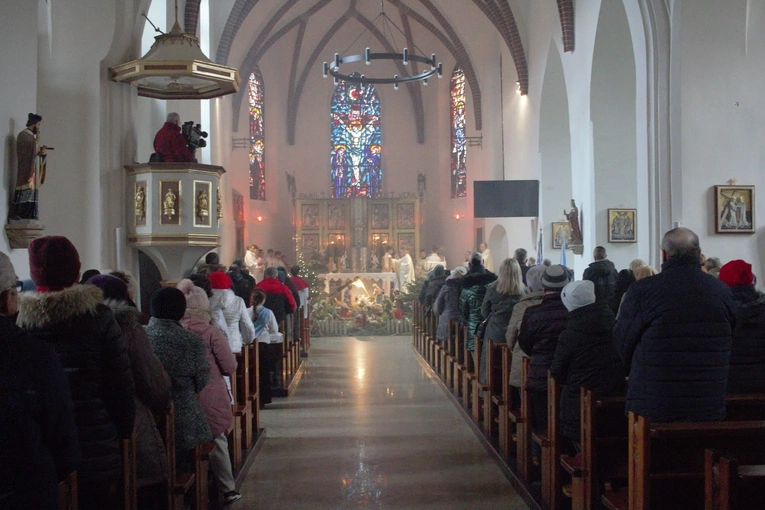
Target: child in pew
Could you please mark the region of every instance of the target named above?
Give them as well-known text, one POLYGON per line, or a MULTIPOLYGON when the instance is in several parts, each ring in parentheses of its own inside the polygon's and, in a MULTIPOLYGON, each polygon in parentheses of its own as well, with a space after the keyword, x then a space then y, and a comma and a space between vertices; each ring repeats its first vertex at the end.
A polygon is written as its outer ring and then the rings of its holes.
POLYGON ((626 388, 623 369, 618 356, 613 346, 611 331, 615 322, 614 314, 605 302, 596 302, 594 283, 590 281, 575 281, 566 285, 561 292, 561 299, 569 313, 566 318, 566 325, 558 340, 550 370, 554 379, 564 386, 561 392, 560 408, 561 436, 572 441, 577 454, 580 449, 580 388, 585 387, 600 396, 611 396, 624 395, 626 388))
POLYGON ((210 369, 210 381, 199 394, 199 401, 205 414, 216 447, 210 455, 210 469, 223 497, 224 504, 232 503, 242 497, 237 491, 228 450, 228 440, 225 433, 233 424, 234 416, 231 410, 231 398, 224 376, 230 377, 236 373, 237 362, 223 332, 212 324, 212 317, 209 312, 210 304, 204 289, 198 287, 190 280, 181 280, 177 286, 186 299, 186 312, 181 321, 182 328, 199 336, 205 344, 205 351, 210 369))

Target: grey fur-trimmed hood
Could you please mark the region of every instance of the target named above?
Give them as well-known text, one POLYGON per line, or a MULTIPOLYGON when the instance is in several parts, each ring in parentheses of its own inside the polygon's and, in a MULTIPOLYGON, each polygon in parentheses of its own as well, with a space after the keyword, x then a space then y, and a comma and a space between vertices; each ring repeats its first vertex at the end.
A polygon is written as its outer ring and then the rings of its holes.
POLYGON ((122 322, 131 321, 138 322, 139 318, 139 313, 138 309, 126 302, 113 299, 107 299, 102 303, 111 309, 117 321, 122 322))
POLYGON ((61 323, 69 319, 86 314, 95 314, 98 306, 103 304, 103 294, 101 289, 92 285, 82 285, 76 284, 61 291, 45 292, 24 292, 19 295, 19 313, 16 321, 18 326, 25 329, 40 329, 61 323))

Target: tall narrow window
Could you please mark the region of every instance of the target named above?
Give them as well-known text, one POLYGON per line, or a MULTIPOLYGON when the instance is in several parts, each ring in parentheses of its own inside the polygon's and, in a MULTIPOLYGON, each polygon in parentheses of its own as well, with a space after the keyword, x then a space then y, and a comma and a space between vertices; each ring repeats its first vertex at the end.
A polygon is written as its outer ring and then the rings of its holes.
POLYGON ((254 200, 266 200, 265 161, 264 128, 264 89, 262 76, 258 67, 249 77, 249 102, 250 124, 250 148, 249 152, 250 164, 250 198, 254 200))
POLYGON ((451 77, 451 198, 465 197, 467 193, 466 142, 466 121, 465 106, 466 102, 465 89, 465 74, 458 66, 451 77))
POLYGON ((333 198, 354 197, 359 196, 377 198, 381 195, 382 174, 381 163, 382 151, 380 121, 380 102, 374 87, 370 85, 359 85, 342 81, 337 86, 332 97, 331 110, 331 172, 332 194, 333 198))

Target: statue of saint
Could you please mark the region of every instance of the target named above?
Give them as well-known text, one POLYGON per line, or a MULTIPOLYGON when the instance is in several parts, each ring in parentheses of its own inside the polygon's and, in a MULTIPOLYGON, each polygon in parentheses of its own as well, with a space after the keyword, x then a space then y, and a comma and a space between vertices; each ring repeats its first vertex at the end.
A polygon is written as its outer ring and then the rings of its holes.
POLYGON ((569 223, 571 235, 571 240, 572 244, 582 244, 583 239, 579 216, 579 210, 575 204, 575 200, 571 198, 571 210, 567 213, 564 208, 564 214, 567 218, 569 223))
POLYGON ((164 211, 164 215, 171 217, 176 216, 176 211, 175 206, 177 197, 172 190, 173 189, 168 189, 163 202, 164 211))
POLYGON ((38 140, 40 133, 41 116, 33 113, 29 113, 25 129, 18 134, 16 143, 17 157, 17 173, 14 193, 9 213, 9 220, 39 220, 38 200, 39 188, 45 182, 46 160, 47 154, 45 146, 38 146, 38 140))
POLYGON ((209 198, 206 190, 202 189, 198 194, 197 199, 197 215, 200 220, 206 220, 209 216, 209 198))
POLYGON ((135 194, 134 201, 135 215, 137 219, 142 220, 145 216, 145 194, 143 186, 139 186, 135 194))

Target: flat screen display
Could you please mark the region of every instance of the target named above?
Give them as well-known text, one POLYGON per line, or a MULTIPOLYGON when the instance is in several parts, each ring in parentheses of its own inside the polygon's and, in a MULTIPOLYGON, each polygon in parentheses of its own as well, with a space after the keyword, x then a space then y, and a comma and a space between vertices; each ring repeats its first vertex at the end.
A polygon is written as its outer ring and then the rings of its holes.
POLYGON ((474 181, 474 218, 527 217, 537 217, 539 209, 539 180, 502 180, 500 181, 474 181))

